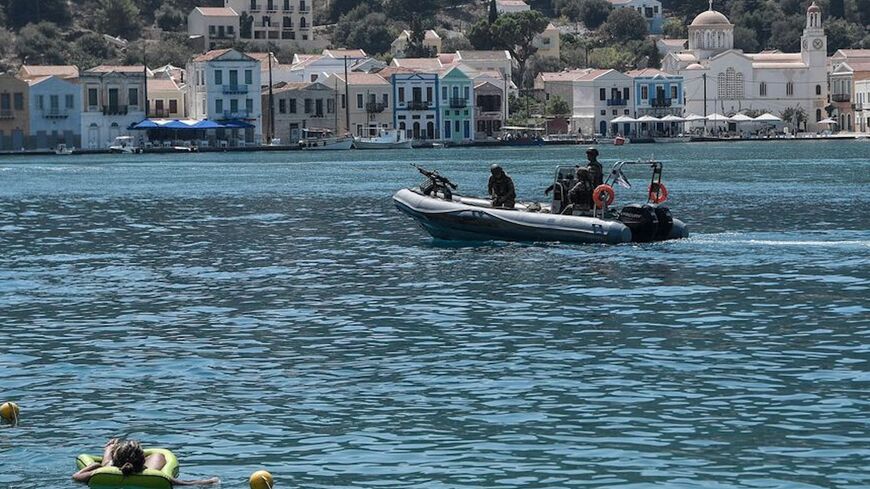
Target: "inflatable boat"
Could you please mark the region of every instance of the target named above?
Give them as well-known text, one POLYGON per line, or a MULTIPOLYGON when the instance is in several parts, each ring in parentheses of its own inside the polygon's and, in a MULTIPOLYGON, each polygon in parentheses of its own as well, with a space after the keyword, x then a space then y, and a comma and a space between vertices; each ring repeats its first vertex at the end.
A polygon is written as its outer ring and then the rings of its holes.
POLYGON ((436 172, 418 168, 427 179, 420 187, 401 189, 394 195, 393 200, 398 209, 416 220, 429 234, 438 239, 483 241, 492 240, 541 242, 550 241, 617 244, 621 243, 661 241, 688 237, 688 226, 672 216, 669 209, 663 204, 667 197, 667 190, 661 182, 661 162, 617 162, 605 182, 593 191, 594 207, 590 209, 575 210, 567 201, 568 190, 573 187, 576 167, 561 166, 557 168, 553 188, 553 200, 549 203, 518 203, 512 208, 493 207, 488 199, 462 196, 453 192, 457 186, 436 172), (648 203, 627 205, 618 210, 611 207, 615 196, 612 183, 631 186, 622 170, 623 166, 634 164, 651 165, 653 170, 648 203))

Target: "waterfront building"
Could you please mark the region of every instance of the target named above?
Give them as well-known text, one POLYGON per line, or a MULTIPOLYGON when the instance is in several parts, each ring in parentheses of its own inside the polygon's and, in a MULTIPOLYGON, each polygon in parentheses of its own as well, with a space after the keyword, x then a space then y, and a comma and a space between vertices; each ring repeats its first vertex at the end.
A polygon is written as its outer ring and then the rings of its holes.
POLYGON ((271 43, 283 47, 297 46, 303 49, 314 47, 313 16, 312 0, 225 0, 225 6, 239 13, 240 20, 239 27, 239 39, 244 42, 250 42, 262 44, 271 43))
POLYGON ((393 127, 405 131, 409 138, 424 140, 440 139, 441 115, 441 107, 439 94, 440 84, 439 72, 420 72, 401 67, 388 67, 380 72, 381 76, 390 81, 392 89, 392 98, 395 102, 393 108, 393 127))
MULTIPOLYGON (((679 75, 673 75, 654 68, 629 71, 625 74, 633 79, 633 103, 631 103, 633 117, 638 118, 648 115, 659 118, 669 115, 680 116, 684 115, 683 92, 683 77, 679 75)), ((639 128, 642 133, 646 132, 669 135, 674 133, 678 128, 674 123, 655 123, 653 127, 646 127, 646 123, 642 123, 639 128)), ((622 129, 625 134, 630 133, 625 125, 622 129)))
POLYGON ((502 134, 502 127, 505 121, 504 102, 504 88, 502 83, 494 83, 491 81, 475 81, 474 90, 474 109, 475 139, 491 139, 500 137, 502 134))
POLYGON ((192 58, 185 69, 188 75, 187 92, 188 117, 195 119, 207 119, 239 127, 231 130, 229 136, 218 132, 218 138, 227 137, 230 145, 259 144, 262 138, 261 125, 261 74, 259 61, 245 54, 230 48, 210 51, 192 58))
POLYGON ((61 143, 65 144, 69 147, 81 147, 81 135, 82 91, 77 79, 69 79, 53 75, 28 79, 30 115, 29 126, 29 143, 27 147, 35 149, 47 149, 54 148, 61 143))
POLYGON ((496 0, 496 7, 498 14, 506 14, 517 13, 530 10, 530 6, 523 0, 496 0))
POLYGON ((337 93, 332 87, 320 82, 306 83, 281 83, 272 87, 272 104, 269 103, 269 91, 268 86, 262 90, 263 122, 263 130, 265 135, 280 139, 282 144, 293 144, 301 140, 304 136, 303 129, 314 128, 335 131, 338 123, 336 109, 337 103, 337 93), (270 124, 274 119, 274 130, 270 124))
POLYGON ((540 57, 558 59, 560 58, 560 33, 557 27, 551 23, 549 23, 546 29, 541 33, 536 36, 533 40, 533 45, 537 50, 536 55, 540 57))
POLYGON ((185 91, 184 87, 171 78, 157 78, 156 76, 147 81, 148 104, 149 104, 147 117, 181 119, 186 117, 185 91))
POLYGON ((661 2, 658 0, 607 0, 615 9, 630 8, 637 11, 647 22, 648 29, 650 34, 661 34, 663 27, 664 19, 663 19, 661 2))
POLYGON ((393 127, 393 98, 391 85, 381 74, 354 72, 349 72, 347 80, 347 97, 345 97, 345 77, 343 73, 329 75, 323 80, 323 84, 329 86, 338 93, 339 104, 337 132, 341 133, 348 132, 354 136, 367 137, 377 135, 379 129, 387 129, 393 127))
POLYGON ((855 94, 855 129, 857 132, 870 133, 870 77, 856 82, 855 83, 855 88, 853 93, 855 94))
POLYGON ((375 66, 382 67, 386 66, 383 62, 377 61, 370 57, 362 49, 324 49, 321 54, 295 54, 290 66, 282 65, 276 70, 273 65, 273 84, 281 81, 292 82, 315 82, 330 74, 344 74, 345 68, 349 72, 357 71, 366 72, 372 71, 375 66))
POLYGON ((0 74, 0 150, 19 150, 26 147, 26 140, 29 133, 30 111, 28 100, 29 87, 28 83, 9 74, 0 74))
POLYGON ((813 3, 807 11, 800 53, 784 53, 777 51, 766 51, 755 54, 749 54, 733 48, 733 26, 723 14, 711 9, 698 15, 689 26, 689 50, 679 53, 670 53, 662 60, 663 71, 683 76, 684 80, 686 111, 702 115, 716 113, 728 115, 747 110, 782 114, 787 108, 802 109, 807 113, 807 123, 799 129, 814 131, 825 129, 818 121, 826 117, 825 109, 828 93, 826 61, 826 36, 822 26, 821 9, 813 3))
POLYGON ((196 7, 188 14, 188 35, 199 42, 199 48, 203 51, 211 50, 231 45, 239 40, 240 18, 239 13, 231 7, 196 7))
POLYGON ((441 114, 440 112, 441 128, 440 140, 458 142, 471 141, 475 139, 473 91, 473 80, 458 66, 453 66, 442 71, 439 75, 439 83, 441 114))
MULTIPOLYGON (((413 32, 409 30, 403 30, 395 40, 391 44, 391 52, 394 57, 403 57, 413 32)), ((426 30, 424 33, 423 46, 430 49, 434 55, 441 52, 442 40, 440 36, 433 30, 426 30)))
POLYGON ((478 50, 461 50, 454 53, 442 53, 437 57, 443 66, 454 64, 462 64, 479 71, 495 71, 500 73, 504 76, 509 77, 512 71, 513 64, 513 60, 509 52, 505 50, 484 51, 478 50))
POLYGON ((855 83, 870 78, 870 49, 842 49, 834 53, 829 60, 830 84, 830 98, 832 110, 829 116, 837 121, 834 130, 851 131, 855 130, 858 123, 855 83))
POLYGON ((631 93, 634 86, 634 80, 626 74, 617 71, 586 68, 560 72, 539 74, 535 81, 535 89, 543 94, 543 99, 549 101, 553 96, 558 96, 567 102, 572 111, 568 124, 569 132, 575 132, 586 135, 596 134, 605 135, 625 134, 632 129, 631 126, 619 126, 609 121, 623 115, 630 116, 633 110, 631 93))
POLYGON ((129 127, 145 119, 145 81, 147 70, 144 66, 123 66, 101 65, 82 72, 79 79, 82 92, 81 132, 82 146, 88 148, 107 148, 117 136, 130 135, 129 127))

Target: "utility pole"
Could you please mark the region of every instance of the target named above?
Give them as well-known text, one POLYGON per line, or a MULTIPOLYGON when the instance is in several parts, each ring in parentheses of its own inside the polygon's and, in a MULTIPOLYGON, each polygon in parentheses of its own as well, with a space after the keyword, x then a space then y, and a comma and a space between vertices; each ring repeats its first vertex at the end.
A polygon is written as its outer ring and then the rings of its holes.
POLYGON ((143 65, 144 87, 144 100, 145 110, 144 110, 146 120, 149 116, 149 111, 150 109, 148 95, 148 82, 147 53, 146 49, 148 43, 143 43, 143 65))
POLYGON ((272 54, 271 50, 268 54, 269 80, 268 96, 269 112, 269 130, 267 143, 270 145, 274 137, 275 131, 274 105, 273 94, 272 65, 272 54))
POLYGON ((704 107, 703 111, 704 121, 704 131, 706 135, 707 118, 706 120, 707 114, 707 77, 706 73, 702 74, 703 84, 703 89, 704 107))
POLYGON ((347 57, 345 54, 344 59, 344 67, 345 89, 344 91, 345 95, 345 104, 346 126, 346 133, 350 135, 350 103, 348 89, 349 81, 348 76, 347 57))

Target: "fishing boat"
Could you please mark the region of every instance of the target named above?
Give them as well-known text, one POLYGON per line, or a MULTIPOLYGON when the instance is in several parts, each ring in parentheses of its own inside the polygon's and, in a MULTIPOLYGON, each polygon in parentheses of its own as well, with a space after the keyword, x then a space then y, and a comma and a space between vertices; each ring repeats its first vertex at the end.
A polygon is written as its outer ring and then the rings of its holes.
POLYGON ((375 136, 365 138, 361 137, 355 137, 353 143, 354 148, 359 149, 412 149, 412 139, 408 138, 405 131, 396 129, 379 129, 375 136))
POLYGON ((117 136, 108 148, 111 153, 122 153, 124 154, 141 153, 142 149, 135 145, 133 136, 117 136))
POLYGON ((307 150, 349 150, 352 148, 354 141, 352 137, 347 137, 335 136, 331 130, 327 129, 316 129, 308 128, 303 130, 304 138, 298 142, 301 148, 307 150))
POLYGON ((548 203, 516 203, 514 208, 493 207, 489 199, 463 196, 454 192, 458 186, 437 172, 418 168, 426 179, 421 186, 399 190, 393 197, 394 203, 400 211, 415 219, 429 234, 438 239, 482 241, 496 240, 541 242, 546 241, 617 244, 621 243, 661 241, 688 237, 688 226, 672 216, 670 210, 662 204, 667 200, 667 190, 661 181, 662 167, 661 162, 617 162, 605 182, 593 191, 595 206, 588 210, 575 210, 575 206, 568 204, 568 190, 573 187, 576 166, 560 166, 555 169, 553 200, 548 203), (623 171, 625 165, 648 165, 653 169, 647 203, 626 205, 619 209, 612 207, 615 195, 612 185, 631 186, 623 171))
POLYGON ((66 144, 60 143, 55 147, 54 152, 57 155, 70 155, 74 153, 75 148, 66 146, 66 144))

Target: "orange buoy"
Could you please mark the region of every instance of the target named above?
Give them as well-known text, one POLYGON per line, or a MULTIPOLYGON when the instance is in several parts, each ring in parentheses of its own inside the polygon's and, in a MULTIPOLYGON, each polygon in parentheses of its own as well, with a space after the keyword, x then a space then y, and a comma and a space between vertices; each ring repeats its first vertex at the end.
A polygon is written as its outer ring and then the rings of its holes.
POLYGON ((272 476, 269 472, 264 470, 254 472, 250 477, 249 482, 251 489, 273 489, 274 485, 274 481, 272 476))
POLYGON ((652 183, 649 188, 649 201, 653 203, 657 204, 665 202, 668 198, 668 191, 664 184, 660 183, 652 183))
POLYGON ((612 204, 615 198, 615 191, 609 184, 602 184, 595 188, 593 192, 593 200, 597 208, 602 208, 611 204, 612 204))
POLYGON ((12 402, 4 402, 0 407, 0 418, 11 423, 16 423, 18 419, 20 411, 19 407, 16 403, 12 402))

